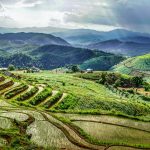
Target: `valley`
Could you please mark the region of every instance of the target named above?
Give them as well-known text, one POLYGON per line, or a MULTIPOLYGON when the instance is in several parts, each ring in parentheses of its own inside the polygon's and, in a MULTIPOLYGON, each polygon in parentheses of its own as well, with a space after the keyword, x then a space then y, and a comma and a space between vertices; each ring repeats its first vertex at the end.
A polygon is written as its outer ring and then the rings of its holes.
MULTIPOLYGON (((110 51, 105 52, 104 46, 101 52, 98 47, 93 49, 85 44, 84 46, 78 45, 58 37, 49 34, 39 33, 9 33, 5 34, 0 34, 0 64, 1 68, 0 75, 0 121, 0 149, 9 150, 7 149, 15 150, 20 149, 27 150, 31 149, 40 150, 58 150, 62 149, 71 150, 133 150, 150 149, 149 139, 150 135, 150 60, 148 50, 140 51, 139 56, 131 57, 117 53, 117 47, 113 46, 116 52, 110 51)), ((131 36, 129 39, 135 42, 141 41, 144 45, 150 41, 142 37, 138 38, 131 36)), ((82 38, 94 31, 83 30, 82 38)), ((126 42, 126 37, 122 38, 122 30, 117 30, 117 33, 120 32, 119 37, 126 42)), ((116 37, 116 30, 109 33, 112 37, 116 37)), ((74 34, 69 31, 63 31, 69 34, 74 34)), ((76 32, 76 36, 79 36, 80 32, 76 32)), ((94 36, 98 36, 96 30, 94 36)), ((130 33, 123 30, 123 33, 130 33)), ((91 38, 87 40, 95 40, 91 38)), ((136 52, 138 50, 134 47, 136 52)))
POLYGON ((5 74, 1 71, 0 86, 1 97, 0 106, 1 106, 0 119, 4 121, 0 123, 1 128, 0 137, 1 137, 0 146, 3 149, 11 148, 12 149, 26 148, 37 149, 70 149, 79 150, 85 149, 104 150, 135 149, 149 149, 150 147, 149 143, 150 129, 149 121, 150 119, 150 103, 141 97, 135 94, 136 95, 129 94, 128 96, 122 91, 118 92, 114 89, 95 82, 100 79, 100 75, 104 72, 96 72, 92 74, 79 74, 81 73, 73 74, 57 73, 50 71, 42 71, 39 73, 25 73, 22 71, 14 71, 15 76, 5 74), (7 84, 11 81, 11 84, 7 84), (143 137, 141 141, 141 136, 143 137))

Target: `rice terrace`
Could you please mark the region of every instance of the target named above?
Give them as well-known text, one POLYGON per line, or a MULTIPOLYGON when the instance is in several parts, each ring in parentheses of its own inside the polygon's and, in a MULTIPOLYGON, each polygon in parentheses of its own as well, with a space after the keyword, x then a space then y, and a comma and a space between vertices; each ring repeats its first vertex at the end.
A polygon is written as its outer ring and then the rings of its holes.
POLYGON ((51 71, 43 71, 39 73, 24 73, 20 71, 16 71, 12 73, 4 71, 5 72, 1 72, 0 83, 0 88, 1 100, 0 104, 1 108, 0 113, 0 121, 1 119, 0 128, 1 129, 0 136, 0 147, 3 149, 40 149, 69 149, 78 150, 82 149, 105 150, 119 150, 150 149, 150 123, 149 125, 150 117, 150 108, 149 101, 145 101, 138 95, 132 95, 126 96, 126 93, 123 94, 115 91, 109 87, 95 82, 96 77, 100 76, 103 72, 99 72, 92 74, 73 74, 55 73, 51 71), (88 77, 92 80, 83 79, 88 77))
POLYGON ((0 150, 150 150, 150 12, 150 0, 0 0, 0 150))

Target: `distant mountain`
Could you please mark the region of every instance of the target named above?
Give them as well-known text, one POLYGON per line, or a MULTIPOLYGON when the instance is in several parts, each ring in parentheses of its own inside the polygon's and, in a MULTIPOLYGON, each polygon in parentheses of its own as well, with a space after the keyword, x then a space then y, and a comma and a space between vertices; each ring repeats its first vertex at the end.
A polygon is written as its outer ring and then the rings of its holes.
POLYGON ((19 28, 12 28, 0 27, 0 33, 14 33, 23 32, 30 33, 28 32, 39 33, 44 33, 49 34, 55 32, 61 32, 66 31, 69 29, 61 28, 52 27, 48 26, 50 27, 33 27, 19 28))
POLYGON ((112 53, 125 55, 128 56, 136 56, 145 54, 150 52, 150 44, 149 40, 150 40, 149 38, 140 37, 140 38, 135 37, 133 38, 124 38, 122 41, 117 39, 104 41, 102 42, 95 43, 87 46, 87 48, 91 49, 95 49, 103 51, 112 53), (145 39, 147 40, 144 40, 145 39))
POLYGON ((58 36, 66 40, 70 43, 75 46, 83 46, 83 47, 93 43, 101 42, 103 41, 115 39, 126 39, 139 36, 150 37, 150 35, 149 34, 134 32, 122 29, 118 29, 106 32, 99 31, 86 29, 76 29, 72 30, 68 30, 63 32, 53 33, 53 35, 58 36))
POLYGON ((150 53, 145 55, 144 55, 130 58, 118 64, 112 68, 113 71, 126 74, 134 75, 149 76, 150 76, 150 53))
POLYGON ((30 50, 35 49, 40 46, 52 44, 61 45, 70 46, 70 44, 64 40, 60 38, 49 34, 37 33, 26 33, 20 32, 22 33, 12 33, 0 34, 0 49, 6 50, 11 52, 11 53, 16 51, 23 52, 30 50))
POLYGON ((103 37, 104 39, 103 34, 106 32, 100 32, 95 30, 83 29, 73 29, 75 30, 70 30, 62 32, 54 33, 52 33, 53 35, 58 36, 68 41, 69 42, 73 45, 78 46, 82 46, 87 45, 94 42, 98 42, 104 40, 103 37))

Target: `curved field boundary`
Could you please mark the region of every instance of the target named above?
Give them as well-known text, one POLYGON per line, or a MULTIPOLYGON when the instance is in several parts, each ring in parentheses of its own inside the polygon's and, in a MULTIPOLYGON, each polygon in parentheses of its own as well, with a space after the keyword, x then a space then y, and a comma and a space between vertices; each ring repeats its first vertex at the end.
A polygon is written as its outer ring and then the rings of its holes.
POLYGON ((63 93, 62 97, 50 108, 53 108, 61 103, 68 94, 67 93, 63 93))
POLYGON ((110 123, 102 121, 86 120, 84 119, 85 120, 80 119, 82 120, 78 119, 73 119, 70 121, 75 122, 77 121, 78 123, 78 121, 83 122, 89 122, 98 123, 110 125, 117 126, 121 127, 128 128, 140 131, 150 133, 150 131, 138 128, 128 126, 124 125, 117 124, 113 123, 110 123))
POLYGON ((30 103, 28 102, 35 97, 44 90, 44 87, 40 86, 38 86, 38 91, 30 98, 25 100, 26 103, 30 103))
POLYGON ((19 86, 19 83, 17 82, 13 82, 15 83, 11 86, 5 89, 0 91, 0 95, 3 95, 11 90, 17 88, 15 87, 19 86))
POLYGON ((126 68, 131 69, 131 73, 130 71, 129 75, 138 74, 140 74, 142 77, 144 74, 144 77, 150 77, 150 74, 145 72, 138 69, 133 68, 132 66, 128 66, 128 63, 130 63, 136 58, 133 58, 127 62, 123 63, 123 64, 126 68))
POLYGON ((27 90, 29 87, 28 85, 21 85, 17 87, 16 88, 9 91, 10 92, 5 93, 5 95, 4 95, 6 99, 10 99, 13 98, 19 94, 27 90))
POLYGON ((47 101, 43 104, 43 108, 44 107, 48 109, 52 107, 54 105, 62 98, 63 94, 62 92, 57 92, 54 96, 50 97, 51 98, 47 100, 49 101, 47 101))
POLYGON ((101 150, 105 148, 104 146, 92 145, 92 144, 87 142, 86 140, 85 142, 85 139, 80 137, 76 132, 67 126, 66 125, 66 127, 61 125, 60 123, 52 121, 43 113, 41 113, 45 119, 45 120, 49 122, 55 126, 63 132, 66 136, 70 142, 79 147, 84 148, 91 150, 101 150), (77 138, 77 136, 79 140, 78 141, 76 140, 77 138), (67 128, 67 127, 69 128, 69 132, 67 128))
POLYGON ((59 92, 57 91, 52 91, 52 95, 44 101, 38 105, 41 107, 43 107, 43 106, 49 99, 49 98, 54 96, 59 92))
MULTIPOLYGON (((75 138, 72 138, 72 134, 70 132, 70 130, 76 133, 79 136, 81 136, 83 141, 87 141, 86 140, 83 135, 83 138, 82 135, 72 126, 61 121, 63 123, 61 124, 62 123, 60 123, 56 121, 55 123, 55 120, 51 120, 46 116, 48 115, 53 116, 56 120, 60 121, 61 120, 56 119, 53 115, 50 115, 50 114, 43 111, 31 109, 29 107, 28 109, 39 113, 43 116, 44 120, 45 120, 51 123, 61 130, 66 136, 71 143, 72 141, 74 145, 79 144, 77 143, 81 144, 79 147, 81 146, 85 146, 87 145, 83 145, 75 138), (64 126, 62 128, 62 125, 63 124, 67 125, 65 126, 67 126, 71 129, 68 131, 68 130, 69 129, 64 126), (76 140, 74 141, 71 140, 76 140), (65 127, 65 131, 64 129, 65 127), (67 132, 66 131, 67 129, 67 132)), ((107 150, 111 148, 112 147, 119 147, 121 150, 121 147, 129 148, 138 149, 150 149, 150 148, 142 148, 138 147, 140 148, 137 147, 124 145, 117 145, 113 144, 113 145, 110 144, 109 146, 105 147, 103 146, 103 150, 107 150)), ((99 150, 102 149, 102 147, 98 148, 90 148, 92 147, 86 149, 95 149, 99 150)), ((16 109, 16 108, 14 109, 9 109, 11 110, 7 109, 10 111, 15 111, 16 109)), ((87 140, 88 144, 90 143, 87 140)), ((20 110, 18 109, 17 109, 18 111, 17 112, 20 110)), ((20 113, 22 113, 21 110, 20 113)), ((26 113, 24 114, 29 114, 27 113, 26 113)))
MULTIPOLYGON (((88 142, 92 141, 91 140, 91 138, 89 141, 88 137, 89 139, 89 135, 84 132, 85 131, 81 129, 81 128, 70 122, 70 123, 63 120, 61 120, 55 116, 52 116, 65 124, 80 136, 88 142), (80 131, 83 131, 83 133, 80 133, 80 131)), ((125 143, 123 144, 115 144, 117 145, 109 143, 102 143, 104 142, 101 143, 95 144, 101 146, 105 145, 107 150, 108 147, 114 146, 125 147, 138 149, 144 149, 142 150, 146 149, 149 149, 150 150, 150 148, 145 147, 141 148, 141 146, 139 145, 129 145, 125 143)), ((143 131, 146 132, 147 132, 147 130, 143 131)), ((150 133, 149 130, 148 133, 150 133)))
POLYGON ((18 101, 24 101, 31 98, 38 92, 39 88, 37 87, 30 86, 28 90, 24 93, 20 95, 15 99, 18 101))
POLYGON ((38 94, 33 98, 29 101, 30 104, 34 106, 36 106, 43 102, 44 101, 49 97, 52 95, 52 89, 48 87, 46 87, 43 91, 38 94))
POLYGON ((7 81, 9 80, 5 80, 5 83, 0 84, 0 91, 5 89, 13 85, 15 83, 11 80, 7 81))
MULTIPOLYGON (((63 132, 63 133, 70 142, 75 145, 79 147, 79 148, 83 148, 91 150, 104 150, 105 147, 104 146, 92 145, 92 144, 87 142, 83 139, 78 136, 74 131, 69 128, 64 124, 58 120, 54 118, 51 115, 46 113, 46 112, 38 110, 33 110, 32 108, 32 112, 33 111, 37 112, 42 115, 40 116, 43 116, 43 120, 41 121, 46 121, 50 123, 56 127, 63 132), (48 118, 51 117, 54 119, 52 119, 48 118)), ((9 111, 16 112, 14 111, 21 113, 22 113, 22 111, 18 109, 13 109, 9 111)), ((27 112, 23 114, 28 114, 27 112)), ((31 114, 30 114, 31 116, 33 115, 31 114)))

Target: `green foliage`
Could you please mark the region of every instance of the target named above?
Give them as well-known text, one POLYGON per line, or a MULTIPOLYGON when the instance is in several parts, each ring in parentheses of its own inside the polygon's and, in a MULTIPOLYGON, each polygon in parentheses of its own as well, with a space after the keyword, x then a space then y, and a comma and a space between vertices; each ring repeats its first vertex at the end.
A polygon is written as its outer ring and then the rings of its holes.
POLYGON ((11 64, 8 66, 8 70, 10 71, 14 71, 15 70, 15 66, 11 64))
POLYGON ((37 93, 39 89, 37 88, 39 87, 35 87, 33 88, 29 91, 23 94, 16 98, 18 99, 15 100, 19 101, 23 101, 28 99, 37 93))
POLYGON ((84 70, 88 68, 92 68, 94 70, 108 70, 113 66, 124 60, 124 59, 123 57, 111 54, 107 54, 109 55, 104 55, 90 59, 86 61, 80 65, 80 68, 84 70))
POLYGON ((21 85, 12 90, 11 90, 5 94, 5 98, 8 99, 10 99, 22 92, 28 89, 28 85, 22 84, 24 85, 21 85))
POLYGON ((78 66, 77 65, 73 65, 69 67, 73 73, 79 72, 80 70, 78 66))
POLYGON ((37 105, 41 103, 41 102, 47 98, 52 95, 52 89, 48 87, 46 87, 46 88, 33 98, 28 102, 32 105, 37 105))
POLYGON ((145 82, 144 85, 145 92, 146 91, 150 91, 150 84, 145 82))
POLYGON ((78 100, 78 98, 73 95, 70 94, 66 96, 60 104, 55 107, 56 110, 61 110, 70 109, 74 107, 78 100))
POLYGON ((58 102, 61 98, 63 94, 62 92, 58 92, 57 94, 53 96, 43 105, 45 108, 49 108, 56 103, 57 103, 57 100, 58 102))
POLYGON ((112 68, 113 71, 121 73, 134 75, 136 76, 140 76, 144 77, 145 76, 147 77, 149 73, 148 73, 150 70, 150 54, 146 54, 146 55, 139 56, 130 58, 120 63, 112 68))
POLYGON ((92 74, 88 73, 84 74, 79 74, 76 76, 86 79, 96 81, 98 83, 103 84, 114 85, 116 87, 142 87, 143 85, 143 78, 141 77, 134 77, 123 75, 117 73, 105 72, 97 72, 92 74))
POLYGON ((9 81, 0 85, 0 90, 6 89, 7 88, 13 85, 15 83, 13 81, 9 81))

